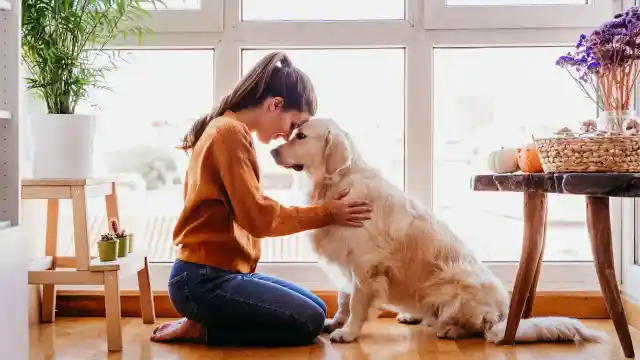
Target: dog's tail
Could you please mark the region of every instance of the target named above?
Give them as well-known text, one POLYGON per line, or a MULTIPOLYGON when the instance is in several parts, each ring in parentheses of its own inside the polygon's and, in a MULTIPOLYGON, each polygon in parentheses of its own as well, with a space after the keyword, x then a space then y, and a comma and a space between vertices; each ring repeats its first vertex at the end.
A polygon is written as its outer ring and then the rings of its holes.
MULTIPOLYGON (((519 324, 515 338, 516 342, 541 342, 564 341, 573 341, 577 343, 584 342, 595 342, 599 343, 604 342, 607 338, 606 334, 600 331, 591 329, 583 325, 579 320, 565 317, 540 317, 536 318, 522 319, 519 324)), ((506 320, 503 320, 485 331, 485 338, 488 342, 497 344, 503 340, 506 328, 506 320)))

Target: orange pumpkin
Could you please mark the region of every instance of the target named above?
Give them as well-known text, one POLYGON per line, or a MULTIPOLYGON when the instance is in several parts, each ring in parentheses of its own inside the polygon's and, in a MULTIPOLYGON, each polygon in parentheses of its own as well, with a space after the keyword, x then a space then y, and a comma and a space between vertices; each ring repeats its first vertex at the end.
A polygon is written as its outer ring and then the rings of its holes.
POLYGON ((530 143, 521 148, 517 148, 518 156, 518 163, 519 167, 523 172, 528 173, 539 173, 543 172, 543 170, 541 162, 534 143, 530 143))

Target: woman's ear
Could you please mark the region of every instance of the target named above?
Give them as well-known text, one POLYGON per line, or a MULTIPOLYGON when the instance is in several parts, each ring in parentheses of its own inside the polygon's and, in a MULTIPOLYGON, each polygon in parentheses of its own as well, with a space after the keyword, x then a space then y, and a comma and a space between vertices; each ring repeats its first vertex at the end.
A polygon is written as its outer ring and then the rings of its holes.
POLYGON ((262 105, 262 108, 267 112, 274 112, 282 109, 284 104, 284 100, 280 97, 270 97, 266 99, 265 99, 262 105))
POLYGON ((349 166, 351 162, 351 154, 348 143, 348 140, 344 134, 329 130, 326 136, 325 163, 326 175, 333 175, 339 171, 349 166))
POLYGON ((276 97, 272 99, 273 109, 271 110, 282 110, 284 103, 284 102, 283 98, 279 97, 276 97))

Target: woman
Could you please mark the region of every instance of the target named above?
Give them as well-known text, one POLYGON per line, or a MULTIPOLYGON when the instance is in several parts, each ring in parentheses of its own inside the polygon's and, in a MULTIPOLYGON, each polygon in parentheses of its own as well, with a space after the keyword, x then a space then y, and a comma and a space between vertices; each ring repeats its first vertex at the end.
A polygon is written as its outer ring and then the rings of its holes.
POLYGON ((196 121, 184 138, 182 148, 191 154, 185 182, 184 208, 174 228, 174 243, 177 247, 177 259, 172 268, 168 288, 172 304, 184 319, 162 325, 154 331, 151 341, 190 341, 223 346, 289 346, 310 344, 321 333, 326 315, 326 307, 322 300, 310 292, 278 278, 255 273, 256 265, 260 257, 260 237, 284 236, 333 224, 358 227, 370 217, 371 209, 365 201, 344 201, 348 188, 336 199, 327 203, 306 207, 285 207, 261 193, 259 185, 259 169, 251 135, 252 131, 263 144, 279 138, 288 140, 294 131, 316 113, 317 98, 312 83, 304 73, 295 67, 284 53, 276 52, 264 57, 221 102, 213 112, 196 121))

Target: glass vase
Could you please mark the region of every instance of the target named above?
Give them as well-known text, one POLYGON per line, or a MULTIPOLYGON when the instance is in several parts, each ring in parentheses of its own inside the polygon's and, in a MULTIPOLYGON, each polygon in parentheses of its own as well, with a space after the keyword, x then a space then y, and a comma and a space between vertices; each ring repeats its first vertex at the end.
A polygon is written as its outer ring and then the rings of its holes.
POLYGON ((619 113, 615 111, 605 111, 601 113, 597 120, 598 126, 598 130, 606 132, 610 134, 623 134, 625 125, 628 120, 635 115, 635 112, 631 110, 625 110, 619 113))

